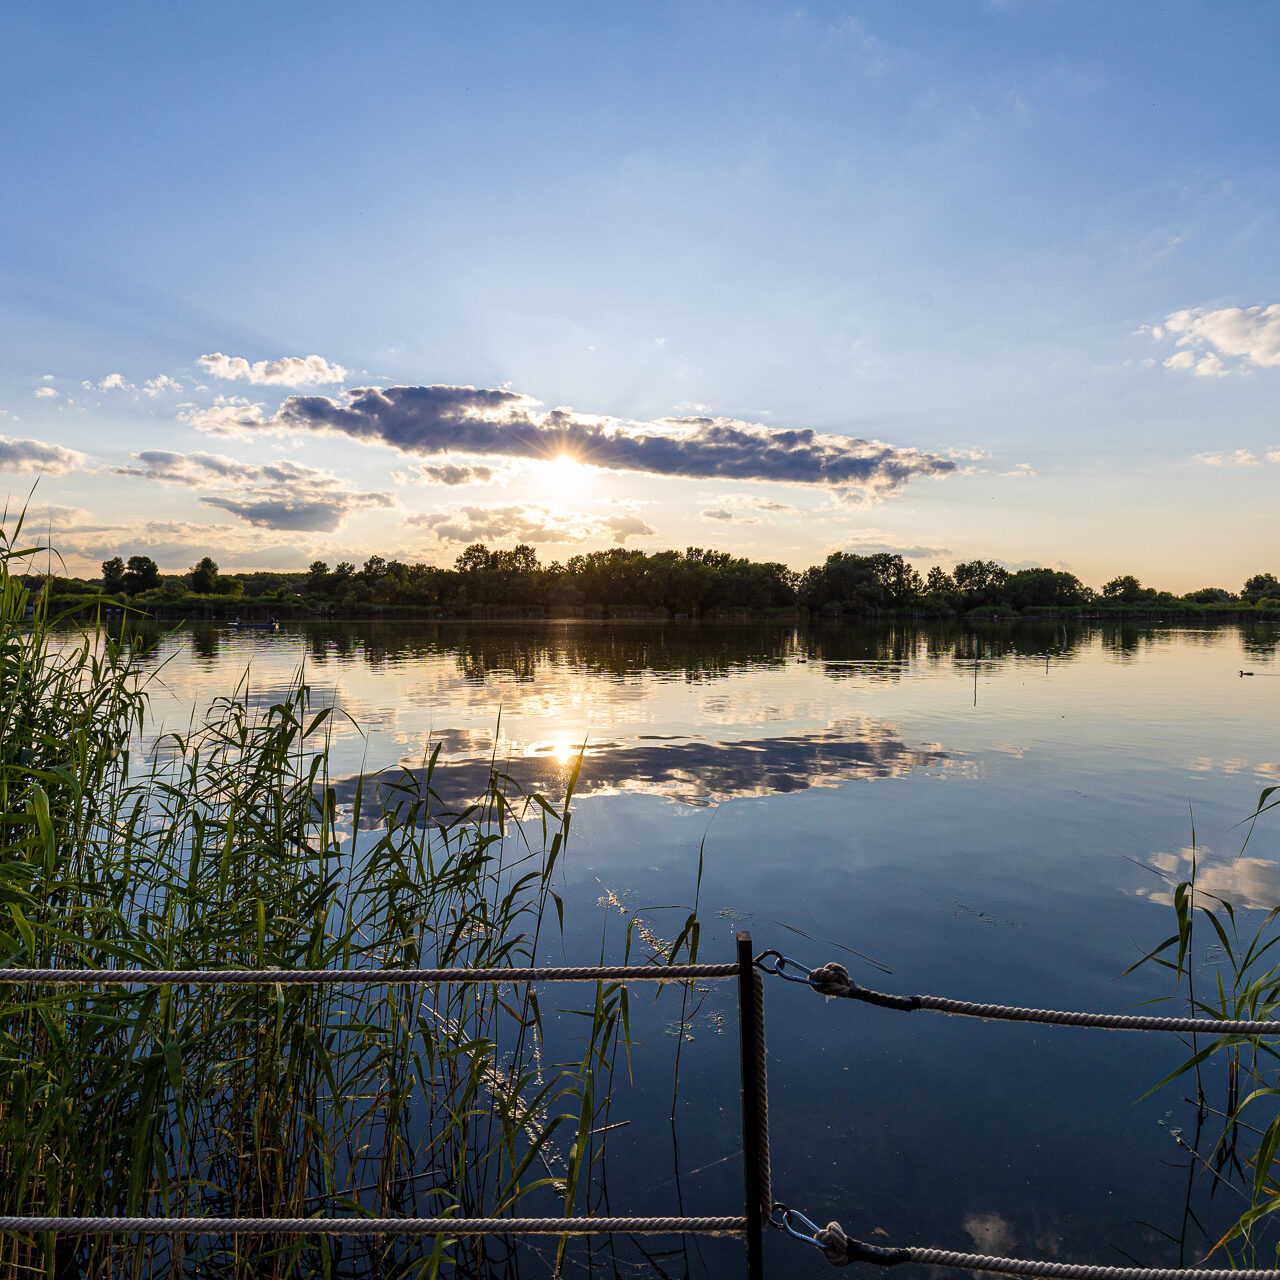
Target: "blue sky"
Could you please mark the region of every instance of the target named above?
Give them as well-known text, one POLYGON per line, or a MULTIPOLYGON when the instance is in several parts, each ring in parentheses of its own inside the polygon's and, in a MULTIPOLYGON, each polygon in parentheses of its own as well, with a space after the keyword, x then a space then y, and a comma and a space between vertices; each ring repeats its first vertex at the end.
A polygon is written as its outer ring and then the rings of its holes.
POLYGON ((73 567, 91 572, 106 555, 148 553, 173 572, 210 553, 226 568, 289 567, 380 554, 449 564, 468 541, 533 542, 544 561, 602 547, 711 546, 803 567, 836 550, 900 550, 921 566, 979 557, 1068 567, 1094 586, 1121 572, 1181 591, 1280 569, 1275 496, 1280 475, 1280 11, 1273 3, 886 2, 845 4, 419 5, 24 6, 6 14, 0 69, 6 197, 0 211, 0 481, 19 502, 40 474, 31 508, 73 567))

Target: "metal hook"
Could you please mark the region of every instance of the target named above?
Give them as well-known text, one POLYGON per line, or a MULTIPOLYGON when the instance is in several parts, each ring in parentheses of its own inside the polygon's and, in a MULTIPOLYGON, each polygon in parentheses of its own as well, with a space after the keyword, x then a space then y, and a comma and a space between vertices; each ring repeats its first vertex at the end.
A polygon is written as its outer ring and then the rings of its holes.
POLYGON ((770 1225, 777 1229, 783 1230, 792 1237, 812 1245, 820 1250, 825 1247, 817 1240, 818 1227, 803 1214, 778 1201, 771 1206, 770 1225), (792 1225, 791 1218, 796 1218, 809 1230, 809 1234, 803 1234, 792 1225), (780 1211, 782 1220, 777 1220, 775 1216, 780 1211))
POLYGON ((777 976, 785 980, 812 986, 809 968, 775 950, 766 950, 754 959, 754 964, 764 972, 777 976), (798 973, 787 972, 787 969, 795 969, 798 973), (767 962, 772 959, 772 964, 767 962))

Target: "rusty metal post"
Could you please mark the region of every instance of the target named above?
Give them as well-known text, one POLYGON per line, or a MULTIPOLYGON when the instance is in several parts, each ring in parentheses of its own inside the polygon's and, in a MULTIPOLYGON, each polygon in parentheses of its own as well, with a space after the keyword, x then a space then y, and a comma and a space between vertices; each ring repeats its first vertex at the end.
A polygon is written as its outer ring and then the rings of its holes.
POLYGON ((768 1113, 763 1014, 763 980, 753 961, 752 941, 749 932, 739 931, 737 935, 738 984, 745 1196, 745 1211, 747 1222, 747 1280, 763 1280, 762 1242, 763 1226, 772 1212, 769 1161, 768 1113))

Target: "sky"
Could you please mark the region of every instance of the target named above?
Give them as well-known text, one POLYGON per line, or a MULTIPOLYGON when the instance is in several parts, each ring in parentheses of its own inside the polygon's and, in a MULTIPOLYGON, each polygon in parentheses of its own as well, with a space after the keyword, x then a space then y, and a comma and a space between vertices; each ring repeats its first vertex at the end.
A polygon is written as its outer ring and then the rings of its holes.
POLYGON ((391 557, 449 565, 468 543, 533 544, 544 563, 603 548, 710 547, 803 569, 836 551, 901 553, 922 569, 978 558, 1068 569, 1096 588, 1120 573, 1178 592, 1280 570, 1280 8, 1271 1, 865 0, 803 5, 655 1, 644 6, 378 3, 88 4, 8 6, 0 42, 0 160, 0 487, 76 573, 95 576, 103 559, 144 553, 175 573, 211 554, 225 572, 391 557))

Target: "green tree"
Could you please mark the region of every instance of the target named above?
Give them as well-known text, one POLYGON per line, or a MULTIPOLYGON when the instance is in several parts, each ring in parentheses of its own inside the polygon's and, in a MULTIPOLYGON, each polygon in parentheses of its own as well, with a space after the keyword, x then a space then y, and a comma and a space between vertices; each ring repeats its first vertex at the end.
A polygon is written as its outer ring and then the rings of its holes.
POLYGON ((1186 594, 1183 599, 1193 603, 1206 605, 1233 603, 1236 599, 1235 595, 1224 588, 1212 587, 1204 587, 1186 594))
POLYGON ((114 594, 122 592, 125 588, 125 580, 126 568, 124 560, 118 555, 108 560, 103 561, 101 566, 104 592, 114 594))
POLYGON ((1000 603, 1010 576, 1009 571, 994 561, 975 560, 957 564, 953 572, 954 581, 963 598, 965 608, 988 607, 1000 603))
POLYGON ((1107 582, 1102 589, 1102 594, 1105 598, 1117 600, 1123 603, 1134 603, 1143 597, 1144 589, 1135 575, 1122 575, 1107 582))
POLYGON ((1255 602, 1264 598, 1280 598, 1280 582, 1272 573, 1262 573, 1253 576, 1247 580, 1242 589, 1241 596, 1244 600, 1255 602))
POLYGON ((310 564, 304 590, 311 593, 321 594, 329 590, 329 567, 324 560, 316 560, 310 564))
POLYGON ((456 570, 461 573, 472 574, 488 569, 490 561, 490 551, 481 543, 470 544, 456 559, 455 564, 456 570))
POLYGON ((215 594, 219 589, 219 568, 216 562, 210 557, 206 556, 191 570, 190 581, 190 590, 196 594, 215 594))
POLYGON ((129 557, 123 579, 123 590, 132 596, 158 587, 160 582, 159 567, 152 558, 140 554, 129 557))

